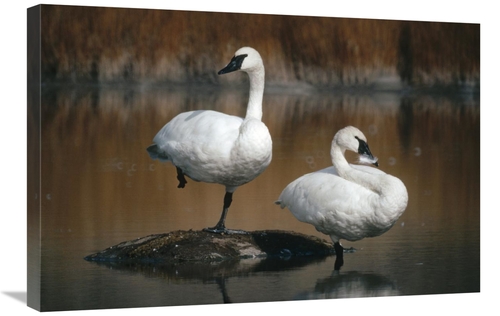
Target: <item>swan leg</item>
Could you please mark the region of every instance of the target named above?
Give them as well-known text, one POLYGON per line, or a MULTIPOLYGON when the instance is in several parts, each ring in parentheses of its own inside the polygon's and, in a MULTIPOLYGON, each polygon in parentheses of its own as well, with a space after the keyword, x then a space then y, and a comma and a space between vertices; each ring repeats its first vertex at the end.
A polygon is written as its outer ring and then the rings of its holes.
POLYGON ((230 192, 226 192, 224 199, 223 210, 220 219, 216 225, 216 226, 210 228, 206 228, 203 230, 215 233, 222 233, 226 232, 225 223, 225 219, 227 215, 228 209, 232 202, 232 193, 230 192))
POLYGON ((336 270, 340 270, 340 269, 343 265, 344 261, 343 260, 343 253, 344 249, 340 243, 341 242, 334 242, 334 249, 336 254, 336 258, 334 268, 336 270))
POLYGON ((184 188, 187 182, 184 175, 182 171, 179 167, 176 167, 177 173, 177 178, 179 182, 178 187, 179 188, 184 188))
POLYGON ((228 234, 247 234, 247 232, 240 230, 230 230, 225 227, 225 220, 230 206, 232 202, 232 197, 233 193, 231 192, 226 192, 224 198, 223 210, 220 219, 216 225, 216 226, 208 228, 203 229, 204 231, 221 234, 223 233, 228 234))

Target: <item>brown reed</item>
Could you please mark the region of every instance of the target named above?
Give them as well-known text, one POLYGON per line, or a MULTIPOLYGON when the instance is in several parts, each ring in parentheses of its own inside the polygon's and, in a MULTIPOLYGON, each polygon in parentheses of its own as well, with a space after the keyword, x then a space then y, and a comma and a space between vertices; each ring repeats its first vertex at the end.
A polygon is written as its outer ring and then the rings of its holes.
POLYGON ((411 85, 436 85, 479 84, 480 26, 475 24, 362 19, 206 12, 47 5, 42 5, 42 77, 45 82, 99 83, 122 82, 150 83, 165 82, 191 83, 242 82, 246 77, 219 79, 215 72, 226 64, 237 48, 247 45, 256 48, 264 58, 268 83, 282 85, 302 83, 317 86, 371 85, 381 80, 387 79, 411 85))

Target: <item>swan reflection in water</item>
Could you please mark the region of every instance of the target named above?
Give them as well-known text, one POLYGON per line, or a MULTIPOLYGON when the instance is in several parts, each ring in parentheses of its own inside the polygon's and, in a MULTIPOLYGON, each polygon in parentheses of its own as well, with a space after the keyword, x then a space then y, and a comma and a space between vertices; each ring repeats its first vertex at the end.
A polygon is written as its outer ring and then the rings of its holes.
POLYGON ((331 147, 331 157, 333 166, 304 175, 287 185, 275 203, 282 208, 287 207, 299 221, 311 224, 320 232, 329 235, 334 244, 337 259, 334 267, 338 271, 343 264, 343 254, 344 250, 340 243, 340 239, 355 241, 368 237, 378 236, 388 231, 405 211, 408 201, 408 194, 405 186, 401 180, 378 169, 369 166, 349 164, 345 157, 345 151, 349 150, 360 154, 360 162, 374 165, 378 167, 378 162, 369 149, 365 135, 357 127, 347 126, 336 133, 333 139, 331 147))
POLYGON ((309 257, 274 258, 258 259, 229 260, 211 263, 187 262, 176 264, 105 262, 92 262, 98 265, 108 267, 109 273, 126 272, 133 274, 140 274, 147 278, 163 279, 168 283, 189 283, 194 280, 206 284, 216 284, 220 293, 219 300, 212 303, 219 303, 246 302, 247 296, 242 294, 248 291, 248 280, 257 275, 274 275, 278 272, 286 272, 289 276, 281 279, 269 278, 265 278, 260 282, 256 283, 259 287, 276 286, 285 290, 276 298, 268 298, 274 300, 291 300, 341 298, 380 296, 391 296, 400 294, 393 283, 389 278, 377 274, 352 271, 342 272, 337 270, 321 269, 331 265, 331 259, 323 257, 309 257), (290 288, 290 284, 285 280, 312 268, 316 271, 325 271, 328 276, 318 280, 310 286, 306 284, 298 285, 296 289, 290 288))
POLYGON ((309 291, 298 294, 294 299, 298 300, 311 299, 323 299, 346 298, 374 297, 387 296, 396 296, 400 294, 396 287, 391 280, 381 275, 369 273, 363 273, 355 271, 341 272, 335 269, 331 276, 317 280, 316 284, 313 291, 309 291))
MULTIPOLYGON (((355 271, 344 272, 340 273, 339 270, 334 270, 330 276, 317 280, 313 290, 301 292, 291 299, 296 300, 326 299, 347 298, 377 297, 388 296, 398 296, 400 293, 393 282, 389 279, 381 275, 369 273, 363 273, 355 271)), ((216 277, 215 280, 221 293, 224 303, 234 303, 226 286, 227 277, 216 277)))

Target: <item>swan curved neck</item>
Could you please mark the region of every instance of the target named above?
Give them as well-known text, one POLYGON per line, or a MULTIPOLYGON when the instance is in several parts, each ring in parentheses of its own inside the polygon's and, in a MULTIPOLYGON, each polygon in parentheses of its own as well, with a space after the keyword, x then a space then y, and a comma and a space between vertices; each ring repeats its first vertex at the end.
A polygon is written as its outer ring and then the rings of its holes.
POLYGON ((246 118, 254 118, 260 120, 262 119, 262 104, 264 88, 265 78, 265 71, 263 67, 262 67, 249 72, 248 72, 250 83, 250 89, 249 98, 246 115, 246 118))
POLYGON ((381 189, 378 177, 352 168, 345 158, 345 149, 341 149, 337 144, 333 143, 331 150, 331 154, 332 162, 338 173, 340 177, 344 179, 362 186, 378 194, 381 194, 381 189))
POLYGON ((345 150, 342 149, 337 145, 333 142, 331 148, 331 156, 332 162, 341 177, 345 177, 342 175, 349 171, 351 168, 345 158, 345 150))

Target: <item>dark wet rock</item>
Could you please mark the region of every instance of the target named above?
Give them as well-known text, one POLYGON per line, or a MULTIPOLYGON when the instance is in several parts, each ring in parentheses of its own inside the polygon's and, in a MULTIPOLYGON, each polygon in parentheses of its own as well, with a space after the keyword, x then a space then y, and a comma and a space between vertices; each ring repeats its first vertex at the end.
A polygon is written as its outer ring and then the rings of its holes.
POLYGON ((190 231, 174 231, 169 233, 152 235, 121 243, 94 254, 87 256, 84 260, 100 262, 132 262, 141 263, 154 262, 168 263, 191 262, 205 262, 222 261, 232 259, 261 258, 286 258, 308 256, 318 256, 323 257, 334 254, 333 245, 319 238, 288 231, 255 231, 244 234, 215 234, 203 231, 190 231))

